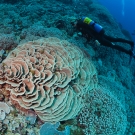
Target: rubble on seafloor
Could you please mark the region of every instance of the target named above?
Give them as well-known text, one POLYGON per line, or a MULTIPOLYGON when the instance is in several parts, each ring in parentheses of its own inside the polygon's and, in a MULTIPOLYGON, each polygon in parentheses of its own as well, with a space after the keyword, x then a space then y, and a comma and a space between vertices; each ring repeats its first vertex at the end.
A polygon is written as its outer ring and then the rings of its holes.
POLYGON ((36 119, 36 116, 33 116, 31 112, 26 116, 19 113, 19 111, 17 111, 12 105, 11 106, 9 102, 6 103, 4 100, 2 93, 0 93, 0 100, 1 98, 0 103, 0 135, 39 135, 40 125, 40 123, 35 123, 36 119))
POLYGON ((39 125, 35 124, 37 123, 31 124, 30 121, 27 121, 26 116, 20 114, 20 112, 19 114, 17 110, 14 109, 16 108, 10 107, 10 111, 11 110, 9 114, 6 115, 5 119, 0 121, 0 135, 13 135, 11 134, 16 135, 38 135, 39 133, 39 125))
MULTIPOLYGON (((39 119, 37 117, 34 112, 35 111, 29 110, 25 115, 20 112, 14 108, 7 99, 6 100, 0 90, 0 135, 40 135, 40 130, 42 126, 44 123, 39 119)), ((66 127, 68 126, 63 125, 64 127, 58 131, 56 132, 64 133, 65 131, 63 130, 65 126, 66 127)), ((42 133, 45 132, 47 131, 42 131, 42 133)))

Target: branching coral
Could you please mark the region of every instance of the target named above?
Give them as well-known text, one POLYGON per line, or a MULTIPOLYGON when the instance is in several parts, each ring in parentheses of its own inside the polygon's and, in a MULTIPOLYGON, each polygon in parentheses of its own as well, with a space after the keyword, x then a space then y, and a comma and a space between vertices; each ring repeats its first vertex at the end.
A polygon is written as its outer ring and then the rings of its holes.
POLYGON ((61 121, 73 118, 78 114, 83 105, 83 99, 84 95, 87 91, 97 87, 97 78, 96 71, 93 65, 87 58, 80 49, 66 41, 55 38, 45 38, 47 39, 42 39, 31 42, 26 43, 17 47, 17 48, 12 51, 2 63, 0 70, 0 88, 10 92, 10 100, 13 105, 20 110, 24 112, 28 111, 30 109, 34 110, 41 120, 46 121, 54 122, 61 121))

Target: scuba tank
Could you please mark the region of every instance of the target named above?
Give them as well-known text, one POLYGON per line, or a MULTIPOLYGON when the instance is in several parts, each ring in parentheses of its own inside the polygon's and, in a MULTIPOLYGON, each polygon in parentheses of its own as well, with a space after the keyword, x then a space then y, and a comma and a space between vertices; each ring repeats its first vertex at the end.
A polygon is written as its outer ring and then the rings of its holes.
POLYGON ((102 26, 94 22, 94 21, 87 17, 82 17, 81 19, 83 22, 84 23, 88 25, 95 31, 98 33, 104 28, 102 26))

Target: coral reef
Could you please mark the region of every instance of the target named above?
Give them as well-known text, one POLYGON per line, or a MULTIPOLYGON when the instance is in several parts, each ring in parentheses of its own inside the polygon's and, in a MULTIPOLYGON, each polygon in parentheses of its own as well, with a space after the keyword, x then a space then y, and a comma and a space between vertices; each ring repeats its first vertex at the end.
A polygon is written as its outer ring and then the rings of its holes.
POLYGON ((125 108, 122 105, 109 91, 107 93, 107 90, 103 90, 103 88, 101 89, 97 89, 93 91, 88 92, 88 94, 85 102, 85 106, 82 110, 82 111, 78 117, 78 120, 79 126, 84 126, 85 128, 83 129, 85 134, 86 135, 98 135, 96 134, 105 135, 123 135, 125 132, 127 124, 127 117, 125 108))
POLYGON ((6 114, 9 114, 10 112, 10 108, 9 107, 6 103, 2 102, 0 102, 0 120, 4 120, 6 116, 6 114))
POLYGON ((26 121, 28 121, 31 125, 34 124, 35 124, 37 117, 36 113, 34 111, 30 110, 28 110, 26 116, 26 121))
POLYGON ((0 50, 0 62, 2 62, 4 53, 5 52, 2 48, 2 50, 0 50))
POLYGON ((57 128, 59 127, 60 123, 58 122, 55 124, 47 123, 43 124, 40 130, 40 135, 52 135, 56 134, 61 135, 70 135, 70 128, 67 126, 66 126, 64 131, 58 131, 57 128))
POLYGON ((65 36, 59 29, 52 27, 48 28, 44 28, 44 26, 40 26, 37 24, 34 25, 27 29, 24 29, 21 33, 19 38, 20 42, 20 43, 24 43, 30 41, 38 39, 41 37, 46 37, 44 38, 52 37, 56 37, 60 39, 64 39, 65 37, 65 36))
MULTIPOLYGON (((75 59, 78 61, 80 57, 80 67, 76 68, 72 66, 68 69, 80 71, 81 75, 86 75, 81 69, 83 64, 82 62, 85 57, 91 61, 91 58, 98 72, 99 85, 105 88, 92 91, 87 95, 87 88, 81 88, 84 86, 79 81, 81 76, 76 74, 74 80, 73 78, 68 82, 66 86, 73 86, 79 83, 81 87, 79 92, 84 92, 79 94, 75 89, 66 89, 66 93, 68 90, 73 93, 73 94, 68 105, 72 108, 72 107, 76 106, 75 98, 81 99, 81 101, 77 102, 78 106, 81 104, 74 116, 79 113, 77 123, 72 122, 77 120, 75 116, 73 120, 70 124, 66 118, 57 119, 59 118, 55 117, 60 115, 65 117, 60 108, 57 111, 57 115, 53 115, 56 119, 52 118, 52 114, 49 121, 62 120, 67 120, 65 121, 60 121, 61 124, 59 128, 63 127, 61 131, 64 130, 65 126, 70 125, 71 135, 96 135, 99 131, 103 134, 111 134, 131 135, 135 134, 135 107, 134 103, 135 95, 135 64, 134 59, 129 67, 129 56, 120 52, 101 45, 95 44, 94 40, 87 41, 82 35, 75 30, 71 23, 72 23, 81 16, 87 16, 99 23, 106 29, 106 34, 116 37, 130 38, 129 33, 119 26, 116 21, 106 8, 101 5, 95 0, 51 0, 52 1, 46 0, 0 0, 0 62, 2 62, 0 84, 0 103, 9 105, 10 113, 5 113, 3 109, 0 108, 2 110, 1 115, 3 120, 0 121, 0 135, 39 135, 41 126, 45 122, 40 120, 40 117, 42 120, 42 113, 38 113, 42 110, 36 110, 44 100, 38 103, 38 99, 33 100, 37 96, 42 97, 43 94, 46 100, 57 102, 60 96, 64 94, 63 88, 57 89, 59 85, 55 86, 54 95, 53 94, 53 90, 48 90, 48 86, 55 84, 55 77, 58 76, 62 84, 69 79, 69 78, 64 75, 68 72, 62 70, 62 73, 58 70, 53 71, 52 79, 44 83, 43 78, 47 78, 48 73, 40 74, 42 71, 42 64, 39 65, 38 60, 41 62, 44 58, 41 57, 43 50, 35 48, 43 45, 39 45, 40 40, 33 42, 26 43, 26 42, 36 40, 42 37, 56 37, 62 40, 66 40, 70 42, 69 46, 77 52, 81 50, 86 54, 86 56, 80 56, 75 59), (26 75, 24 66, 17 62, 19 56, 28 67, 28 74, 26 75), (32 79, 34 85, 33 94, 29 93, 29 88, 28 81, 32 79), (47 85, 44 89, 45 93, 40 94, 42 82, 47 85), (19 50, 20 46, 19 46, 7 56, 8 53, 16 47, 20 42, 22 46, 22 50, 19 50), (32 62, 33 58, 32 53, 33 49, 35 51, 33 55, 37 57, 35 63, 32 62), (18 110, 11 107, 11 103, 15 105, 18 110), (110 129, 108 126, 113 127, 112 123, 115 124, 115 128, 110 129), (106 100, 107 105, 103 106, 104 100, 106 100), (77 48, 71 44, 77 45, 80 49, 75 49, 77 48), (24 44, 28 52, 25 54, 24 44), (33 105, 32 109, 27 109, 27 107, 33 105), (24 112, 26 116, 24 116, 18 112, 24 112), (95 120, 91 127, 91 120, 95 120), (4 72, 8 68, 8 74, 4 72), (34 90, 38 88, 38 93, 34 90), (99 126, 102 130, 97 130, 99 126), (25 93, 23 90, 24 86, 25 88, 25 93), (27 99, 31 99, 29 103, 27 99), (80 110, 82 106, 84 110, 80 110), (118 110, 115 109, 117 105, 118 110), (13 61, 8 63, 9 60, 13 61), (15 88, 19 85, 18 89, 15 88), (99 95, 100 92, 103 96, 99 95), (18 80, 17 77, 21 77, 18 80), (108 118, 105 116, 111 116, 108 118), (104 118, 104 121, 100 121, 104 118), (40 75, 40 80, 38 75, 40 75), (92 96, 94 100, 92 101, 92 96), (6 67, 6 65, 10 66, 6 67), (24 95, 17 95, 22 94, 24 95)), ((61 59, 66 61, 65 54, 61 53, 58 53, 57 58, 53 55, 54 59, 61 59)), ((70 93, 67 93, 61 102, 62 104, 68 103, 70 93)), ((43 112, 47 111, 47 117, 51 107, 54 109, 54 104, 50 104, 49 108, 44 109, 43 112)), ((45 54, 45 59, 44 64, 52 62, 45 54)), ((69 58, 75 60, 73 53, 69 58)), ((69 59, 67 63, 73 64, 71 60, 69 59)), ((125 48, 130 49, 128 45, 125 45, 125 48)), ((53 45, 57 48, 56 44, 51 42, 53 45)), ((124 44, 120 43, 118 44, 124 47, 124 44)), ((53 54, 57 52, 55 47, 53 54)), ((56 66, 61 64, 56 62, 55 60, 56 66)), ((51 65, 47 65, 47 68, 51 68, 51 65)), ((68 52, 69 50, 65 48, 64 51, 68 52)), ((77 63, 74 63, 75 66, 79 66, 77 63)), ((68 111, 73 113, 73 109, 68 111)), ((76 57, 80 54, 75 53, 76 57)), ((87 67, 91 66, 85 63, 87 67)), ((87 76, 82 77, 87 77, 86 80, 89 81, 87 76)), ((65 44, 65 41, 60 41, 65 44)), ((73 117, 67 117, 72 119, 73 117)), ((97 84, 96 80, 95 84, 97 84)))
POLYGON ((29 109, 33 109, 41 120, 46 121, 54 122, 66 120, 74 118, 79 112, 83 105, 83 97, 88 90, 90 91, 97 87, 97 76, 96 71, 93 65, 87 58, 83 52, 78 48, 65 40, 60 40, 56 38, 45 38, 47 39, 42 39, 20 45, 17 48, 10 52, 6 59, 2 62, 1 66, 0 75, 0 85, 2 89, 6 89, 3 91, 10 91, 10 100, 13 105, 21 111, 26 113, 29 109))
POLYGON ((14 1, 10 0, 2 0, 2 2, 7 3, 16 4, 18 2, 22 1, 23 2, 25 0, 12 0, 14 1))
POLYGON ((34 126, 32 123, 32 125, 26 120, 26 116, 20 115, 18 111, 15 108, 11 107, 10 106, 11 111, 6 117, 6 119, 2 121, 3 127, 5 127, 6 131, 4 131, 4 135, 27 135, 25 134, 34 135, 39 135, 39 128, 38 126, 40 125, 35 124, 34 126))
POLYGON ((0 123, 0 135, 5 135, 5 133, 7 130, 7 125, 1 122, 0 123))
POLYGON ((17 42, 16 44, 15 39, 13 35, 5 34, 0 34, 0 50, 3 50, 1 49, 5 50, 9 50, 15 48, 17 46, 17 42))

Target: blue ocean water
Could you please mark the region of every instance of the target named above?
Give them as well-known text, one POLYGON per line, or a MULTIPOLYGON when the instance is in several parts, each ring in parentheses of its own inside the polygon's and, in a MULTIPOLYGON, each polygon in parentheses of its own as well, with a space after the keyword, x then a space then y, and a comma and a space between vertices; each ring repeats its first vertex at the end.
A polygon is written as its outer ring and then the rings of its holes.
MULTIPOLYGON (((110 1, 106 0, 99 0, 100 3, 106 7, 107 7, 107 8, 117 21, 122 24, 123 28, 129 31, 131 35, 133 32, 134 29, 135 31, 135 14, 134 16, 135 10, 135 0, 108 0, 110 1)), ((135 36, 132 35, 132 37, 135 41, 135 36)))

